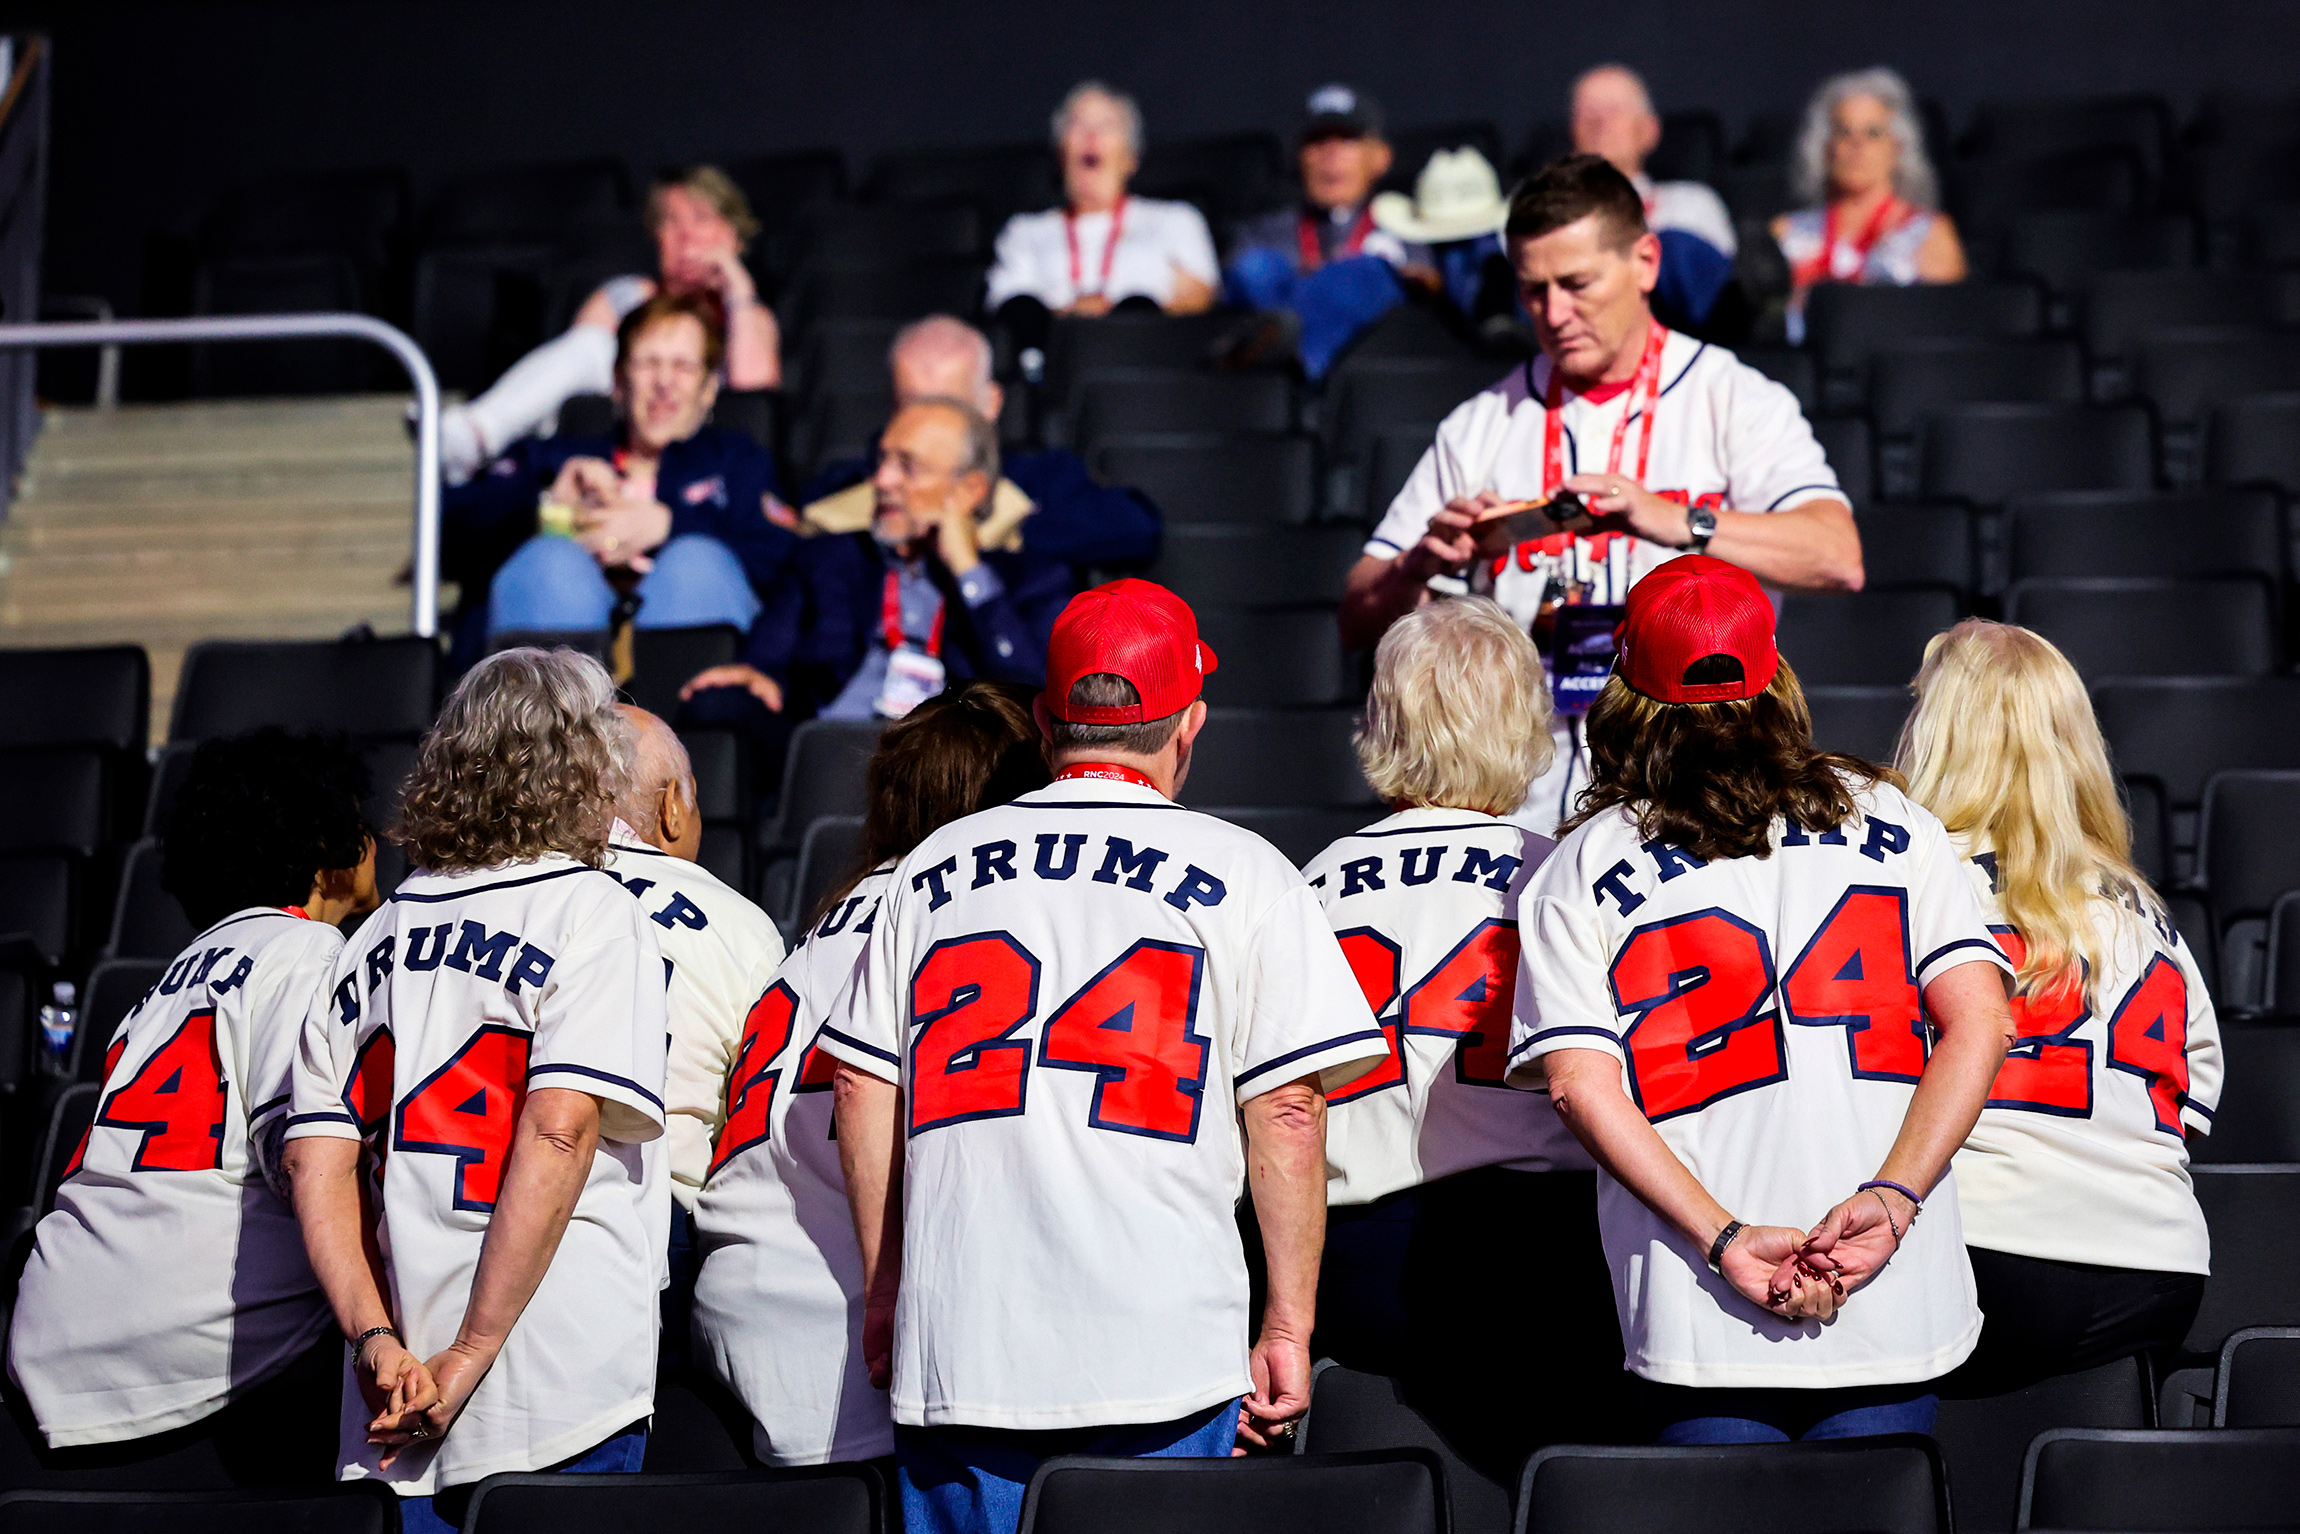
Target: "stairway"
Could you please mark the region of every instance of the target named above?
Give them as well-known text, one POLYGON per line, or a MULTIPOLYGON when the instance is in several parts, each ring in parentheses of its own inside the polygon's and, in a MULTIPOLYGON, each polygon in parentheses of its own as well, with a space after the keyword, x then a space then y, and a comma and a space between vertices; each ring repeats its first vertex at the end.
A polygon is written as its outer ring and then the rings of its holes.
POLYGON ((203 638, 330 638, 364 621, 383 635, 409 632, 409 589, 399 580, 411 553, 413 448, 402 424, 404 394, 49 409, 0 536, 0 647, 34 647, 132 642, 144 644, 153 666, 152 740, 163 741, 184 649, 203 638))

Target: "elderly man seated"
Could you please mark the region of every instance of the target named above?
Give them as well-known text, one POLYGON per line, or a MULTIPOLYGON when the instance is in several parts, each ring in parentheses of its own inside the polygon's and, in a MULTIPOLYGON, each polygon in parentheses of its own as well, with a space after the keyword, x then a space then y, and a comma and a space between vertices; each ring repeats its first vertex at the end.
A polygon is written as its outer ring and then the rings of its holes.
POLYGON ((597 631, 607 628, 620 600, 636 598, 638 627, 749 626, 798 539, 770 516, 789 517, 774 497, 777 475, 773 455, 747 437, 705 425, 718 391, 725 339, 712 299, 664 292, 631 311, 620 327, 615 396, 622 421, 613 437, 562 436, 521 441, 474 480, 447 493, 443 506, 442 571, 464 590, 454 656, 460 667, 476 661, 489 635, 518 631, 597 631))
MULTIPOLYGON (((995 493, 994 519, 1008 529, 1001 552, 1023 551, 1077 567, 1139 565, 1156 557, 1161 533, 1160 511, 1138 490, 1097 484, 1077 454, 1053 448, 1006 456, 995 493)), ((897 334, 888 355, 897 407, 934 397, 962 399, 988 420, 998 421, 1005 397, 994 377, 991 343, 977 329, 950 315, 933 315, 910 325, 897 334)), ((802 502, 806 526, 819 532, 850 533, 870 527, 878 501, 871 464, 859 458, 829 465, 807 486, 802 502)))
POLYGON ((978 678, 1042 685, 1048 633, 1075 586, 1064 562, 1012 545, 1019 508, 998 505, 999 453, 994 424, 964 399, 929 396, 902 406, 883 432, 872 486, 873 514, 869 527, 807 539, 753 626, 743 662, 706 669, 683 688, 686 723, 730 723, 753 734, 765 748, 762 765, 772 771, 791 725, 810 717, 838 719, 900 718, 951 681, 978 678))
POLYGON ((1695 181, 1656 182, 1644 172, 1644 163, 1660 141, 1662 126, 1641 76, 1621 64, 1604 64, 1588 70, 1575 82, 1570 102, 1570 125, 1575 153, 1600 155, 1628 177, 1643 199, 1648 226, 1661 240, 1661 274, 1652 298, 1654 311, 1667 323, 1678 328, 1697 327, 1706 321, 1731 276, 1738 243, 1731 217, 1715 190, 1695 181))

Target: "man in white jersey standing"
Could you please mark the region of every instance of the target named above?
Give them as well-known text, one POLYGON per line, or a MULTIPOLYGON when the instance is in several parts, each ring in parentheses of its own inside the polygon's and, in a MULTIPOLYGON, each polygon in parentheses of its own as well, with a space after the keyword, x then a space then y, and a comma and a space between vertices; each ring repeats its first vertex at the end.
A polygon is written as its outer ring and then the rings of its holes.
POLYGON ((820 1047, 840 1060, 834 1085, 841 1155, 869 1281, 864 1346, 875 1376, 891 1375, 905 1525, 914 1533, 1012 1534, 1030 1472, 1050 1454, 1206 1456, 1286 1437, 1306 1405, 1324 1203, 1324 1097, 1390 1054, 1310 889, 1280 853, 1252 834, 1173 804, 1205 717, 1200 680, 1217 665, 1186 605, 1156 584, 1125 579, 1073 598, 1055 625, 1039 713, 1056 782, 932 834, 897 867, 847 1005, 823 1026, 820 1047), (1248 1277, 1233 1214, 1248 1169, 1270 1277, 1260 1339, 1248 1348, 1248 1277))
MULTIPOLYGON (((1373 534, 1349 579, 1340 618, 1351 646, 1369 649, 1392 620, 1432 597, 1432 581, 1468 575, 1470 588, 1489 593, 1531 630, 1550 620, 1560 605, 1619 605, 1634 582, 1679 553, 1705 553, 1742 567, 1776 587, 1857 589, 1863 580, 1859 540, 1847 498, 1789 392, 1720 349, 1660 326, 1650 308, 1661 256, 1634 185, 1597 156, 1577 155, 1546 166, 1516 191, 1504 235, 1541 353, 1454 410, 1373 534), (1517 501, 1549 502, 1563 490, 1576 496, 1595 519, 1523 526, 1498 511, 1517 501)), ((1520 818, 1534 830, 1550 830, 1587 778, 1576 730, 1560 720, 1558 761, 1536 786, 1520 818)))

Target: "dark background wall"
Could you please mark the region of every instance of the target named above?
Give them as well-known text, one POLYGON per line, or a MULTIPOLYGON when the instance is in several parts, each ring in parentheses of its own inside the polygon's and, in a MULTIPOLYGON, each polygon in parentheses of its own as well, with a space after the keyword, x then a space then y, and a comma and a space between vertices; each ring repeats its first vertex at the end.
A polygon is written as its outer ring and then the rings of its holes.
POLYGON ((1570 77, 1590 62, 1616 57, 1644 70, 1662 106, 1715 106, 1734 128, 1752 110, 1795 105, 1825 72, 1888 62, 1961 117, 1982 98, 2140 89, 2164 91, 2184 114, 2208 88, 2292 92, 2300 49, 2300 5, 2241 0, 1829 0, 1610 0, 1571 7, 1544 0, 1153 0, 1140 4, 1001 0, 982 6, 873 0, 649 0, 530 0, 165 4, 121 0, 54 0, 0 9, 6 27, 46 29, 57 46, 48 290, 99 293, 136 312, 146 232, 186 221, 231 182, 289 170, 397 162, 413 171, 419 192, 455 169, 608 151, 646 170, 664 161, 833 143, 857 166, 882 148, 1032 138, 1069 82, 1099 74, 1139 95, 1153 137, 1289 125, 1305 92, 1328 78, 1349 79, 1382 98, 1397 125, 1491 117, 1514 138, 1557 112, 1570 77))

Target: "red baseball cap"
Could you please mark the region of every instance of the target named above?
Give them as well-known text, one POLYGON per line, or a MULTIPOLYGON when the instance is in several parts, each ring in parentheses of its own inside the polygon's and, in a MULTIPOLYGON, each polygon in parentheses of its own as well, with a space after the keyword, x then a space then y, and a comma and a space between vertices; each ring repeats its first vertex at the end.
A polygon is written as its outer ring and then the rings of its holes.
POLYGON ((1170 590, 1147 580, 1126 578, 1095 587, 1072 598, 1055 621, 1048 650, 1046 703, 1049 714, 1068 723, 1100 725, 1149 723, 1179 712, 1200 697, 1203 677, 1217 670, 1216 653, 1199 638, 1194 611, 1170 590), (1074 706, 1068 702, 1072 687, 1081 677, 1099 673, 1114 674, 1131 683, 1140 697, 1138 705, 1074 706))
POLYGON ((1630 688, 1660 702, 1682 704, 1743 700, 1765 691, 1779 666, 1773 605, 1754 577, 1738 566, 1704 555, 1684 555, 1661 565, 1631 587, 1617 638, 1618 672, 1630 688), (1691 668, 1713 656, 1738 663, 1739 678, 1688 682, 1691 668))

